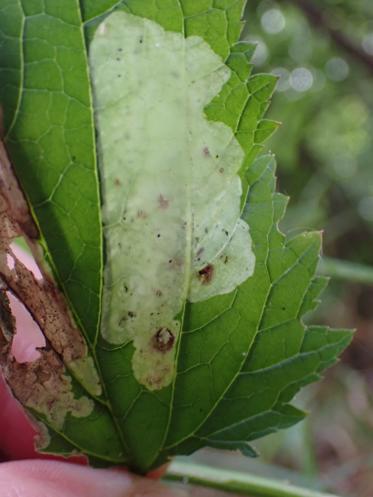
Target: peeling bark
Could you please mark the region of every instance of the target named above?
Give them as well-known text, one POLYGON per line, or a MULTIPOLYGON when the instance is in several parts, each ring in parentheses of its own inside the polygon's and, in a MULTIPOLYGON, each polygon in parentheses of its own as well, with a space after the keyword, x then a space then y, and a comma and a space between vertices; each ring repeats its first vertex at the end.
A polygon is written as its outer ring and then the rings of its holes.
POLYGON ((46 271, 40 260, 36 260, 43 277, 38 281, 31 271, 17 258, 12 249, 11 244, 16 237, 23 237, 37 257, 39 249, 37 242, 39 236, 37 227, 30 213, 27 202, 15 177, 4 147, 0 141, 0 364, 7 382, 16 398, 25 406, 43 416, 56 429, 62 429, 67 412, 77 417, 90 415, 93 408, 93 401, 86 397, 75 398, 70 370, 88 390, 95 395, 100 395, 101 391, 98 378, 92 360, 88 355, 87 345, 71 314, 62 294, 50 275, 46 271), (8 292, 16 296, 24 305, 40 328, 46 339, 47 346, 40 350, 40 357, 32 362, 18 363, 12 355, 12 343, 16 329, 16 324, 9 305, 8 292))
MULTIPOLYGON (((11 237, 13 232, 17 232, 12 237, 24 234, 32 240, 38 238, 38 231, 35 223, 30 214, 28 206, 23 194, 15 177, 4 146, 0 141, 0 219, 1 239, 3 236, 3 222, 12 222, 12 231, 8 232, 11 237)), ((0 239, 0 245, 5 240, 0 239)))
POLYGON ((89 415, 93 408, 93 402, 86 397, 75 398, 70 378, 66 373, 65 366, 53 349, 41 351, 40 358, 30 363, 18 363, 11 354, 11 344, 15 329, 15 323, 10 310, 9 302, 5 290, 0 290, 0 363, 3 369, 5 378, 17 399, 25 406, 45 416, 48 421, 57 429, 62 429, 67 411, 78 417, 89 415))
POLYGON ((14 175, 3 145, 0 143, 0 276, 8 287, 25 305, 56 352, 61 355, 66 362, 82 358, 87 354, 85 342, 80 332, 73 322, 68 308, 61 294, 52 280, 41 267, 43 278, 39 283, 33 275, 15 256, 10 246, 13 239, 21 235, 32 245, 38 237, 37 228, 29 212, 27 203, 14 175), (12 257, 13 265, 9 267, 8 256, 12 257))

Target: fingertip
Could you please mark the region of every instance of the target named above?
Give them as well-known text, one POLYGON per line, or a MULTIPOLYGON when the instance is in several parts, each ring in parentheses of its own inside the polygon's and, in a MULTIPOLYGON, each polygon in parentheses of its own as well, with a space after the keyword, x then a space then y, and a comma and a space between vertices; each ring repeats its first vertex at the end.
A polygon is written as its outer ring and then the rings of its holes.
POLYGON ((28 460, 0 464, 0 495, 4 497, 16 495, 20 497, 38 497, 42 496, 55 497, 97 497, 107 495, 111 497, 125 497, 131 485, 131 479, 126 475, 119 475, 114 472, 105 475, 98 470, 68 464, 63 462, 42 460, 28 460))
POLYGON ((23 409, 15 398, 11 394, 0 373, 0 403, 1 407, 0 414, 0 450, 4 459, 19 459, 36 457, 34 446, 34 439, 36 431, 23 409))
POLYGON ((50 497, 102 497, 106 496, 115 497, 143 497, 147 496, 158 497, 183 497, 186 493, 181 493, 160 483, 148 479, 135 476, 123 471, 94 469, 87 467, 78 466, 56 461, 47 461, 35 460, 6 463, 0 464, 0 496, 7 497, 17 495, 17 497, 38 497, 46 495, 50 497))

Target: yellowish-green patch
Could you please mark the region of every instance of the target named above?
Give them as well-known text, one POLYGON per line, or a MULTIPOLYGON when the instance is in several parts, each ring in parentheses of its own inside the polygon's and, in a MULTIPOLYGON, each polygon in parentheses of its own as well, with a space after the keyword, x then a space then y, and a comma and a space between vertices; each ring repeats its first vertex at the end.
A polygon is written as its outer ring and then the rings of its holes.
POLYGON ((168 32, 155 22, 122 12, 115 12, 98 27, 90 48, 90 59, 94 88, 103 193, 103 203, 106 243, 106 259, 102 331, 103 337, 112 344, 123 344, 132 341, 134 345, 133 369, 137 381, 151 389, 159 389, 168 385, 174 376, 176 345, 181 326, 180 317, 186 300, 195 301, 230 292, 252 275, 255 263, 248 226, 240 217, 242 187, 238 173, 245 154, 229 127, 222 123, 209 121, 203 110, 230 78, 230 69, 202 38, 194 36, 186 38, 180 33, 168 32))

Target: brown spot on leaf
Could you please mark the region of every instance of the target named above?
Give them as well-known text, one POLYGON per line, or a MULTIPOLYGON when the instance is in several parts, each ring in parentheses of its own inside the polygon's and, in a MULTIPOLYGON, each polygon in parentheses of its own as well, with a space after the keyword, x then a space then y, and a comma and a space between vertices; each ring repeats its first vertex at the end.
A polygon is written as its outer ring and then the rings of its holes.
POLYGON ((145 380, 145 384, 152 390, 158 390, 165 386, 164 382, 166 377, 169 375, 171 369, 169 365, 165 365, 162 367, 163 366, 158 366, 156 371, 151 372, 146 378, 145 380))
POLYGON ((165 197, 161 194, 160 194, 158 198, 158 202, 159 208, 163 209, 167 209, 169 207, 169 203, 170 201, 165 197))
POLYGON ((208 147, 206 145, 203 149, 203 155, 206 157, 210 157, 210 152, 208 147))
POLYGON ((178 270, 178 271, 184 267, 184 260, 180 257, 174 257, 173 259, 169 259, 168 261, 169 265, 170 268, 174 270, 178 270))
POLYGON ((210 283, 213 277, 214 271, 214 267, 211 263, 206 266, 198 271, 198 276, 201 283, 205 285, 210 283))
POLYGON ((140 209, 137 212, 137 218, 142 219, 146 219, 148 216, 146 212, 144 210, 140 209))
POLYGON ((152 340, 153 346, 155 349, 161 352, 166 352, 172 349, 175 341, 175 338, 171 330, 165 327, 161 327, 163 328, 158 329, 152 340))
POLYGON ((115 186, 120 187, 122 184, 119 178, 115 178, 114 182, 115 186))

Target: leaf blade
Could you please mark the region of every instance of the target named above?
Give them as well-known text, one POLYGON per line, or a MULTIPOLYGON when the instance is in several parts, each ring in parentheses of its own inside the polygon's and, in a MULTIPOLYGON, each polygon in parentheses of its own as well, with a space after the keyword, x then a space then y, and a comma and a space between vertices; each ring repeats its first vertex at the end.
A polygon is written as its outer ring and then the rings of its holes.
POLYGON ((8 99, 7 93, 3 87, 0 95, 8 128, 6 143, 18 176, 30 202, 45 240, 47 253, 55 272, 88 336, 94 341, 98 325, 102 267, 102 237, 99 194, 95 149, 93 114, 85 45, 83 37, 78 1, 70 0, 65 4, 66 10, 50 1, 45 2, 45 8, 37 2, 18 2, 13 5, 14 15, 7 13, 9 1, 3 0, 0 6, 6 14, 1 17, 1 43, 7 43, 7 38, 4 33, 17 23, 20 28, 16 38, 21 54, 17 62, 20 77, 18 103, 8 99))

